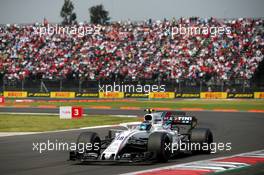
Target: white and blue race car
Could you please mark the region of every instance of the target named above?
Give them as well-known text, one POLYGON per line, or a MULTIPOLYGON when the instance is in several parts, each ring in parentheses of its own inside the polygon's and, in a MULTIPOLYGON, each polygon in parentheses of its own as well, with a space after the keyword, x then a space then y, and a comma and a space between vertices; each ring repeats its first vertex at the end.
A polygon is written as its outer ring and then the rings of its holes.
POLYGON ((84 151, 76 150, 70 152, 70 160, 78 160, 82 162, 97 161, 126 161, 130 162, 147 161, 167 162, 171 158, 173 158, 182 153, 202 153, 208 154, 212 151, 210 145, 213 141, 213 134, 208 128, 196 128, 197 123, 197 119, 191 116, 187 116, 184 112, 178 112, 174 111, 170 112, 155 112, 151 109, 147 109, 148 113, 144 117, 144 121, 133 125, 126 125, 124 130, 117 130, 111 129, 105 139, 101 139, 97 133, 93 132, 84 132, 80 134, 77 140, 77 144, 85 146, 86 144, 84 151))

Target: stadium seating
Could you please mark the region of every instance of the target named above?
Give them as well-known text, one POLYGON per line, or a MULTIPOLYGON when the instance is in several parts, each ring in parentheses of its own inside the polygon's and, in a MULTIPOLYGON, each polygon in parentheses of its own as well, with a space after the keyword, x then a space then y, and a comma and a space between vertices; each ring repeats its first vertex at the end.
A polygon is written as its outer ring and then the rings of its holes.
MULTIPOLYGON (((35 30, 38 27, 44 27, 43 24, 19 25, 5 25, 1 26, 0 40, 0 73, 2 73, 5 79, 73 79, 96 80, 133 80, 150 79, 154 80, 187 79, 197 79, 201 78, 226 80, 239 78, 246 79, 250 79, 253 75, 259 64, 263 60, 264 50, 264 19, 217 19, 213 18, 209 19, 194 18, 186 19, 182 18, 178 20, 173 20, 137 22, 131 22, 127 21, 123 22, 113 23, 107 26, 103 26, 88 24, 78 24, 93 29, 100 27, 100 34, 95 32, 84 36, 79 36, 60 34, 45 34, 40 36, 35 30), (170 32, 172 28, 179 25, 184 26, 226 26, 231 27, 231 34, 221 34, 213 36, 200 34, 192 35, 177 35, 172 37, 170 32)), ((48 24, 52 26, 56 24, 48 24)))

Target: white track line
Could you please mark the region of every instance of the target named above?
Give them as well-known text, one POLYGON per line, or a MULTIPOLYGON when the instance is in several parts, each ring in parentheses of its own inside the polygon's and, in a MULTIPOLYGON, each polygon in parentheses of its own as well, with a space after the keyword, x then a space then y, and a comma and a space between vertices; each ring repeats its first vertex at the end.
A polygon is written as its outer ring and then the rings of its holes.
MULTIPOLYGON (((258 114, 264 113, 264 112, 253 112, 240 110, 236 111, 227 111, 207 110, 187 110, 171 109, 176 111, 191 112, 206 112, 221 113, 260 113, 258 114)), ((54 108, 46 108, 30 107, 26 107, 26 109, 51 109, 58 110, 59 108, 60 107, 54 108)), ((129 111, 131 110, 123 109, 115 108, 112 108, 108 109, 102 109, 105 110, 118 110, 129 111)), ((11 109, 16 107, 8 106, 4 106, 6 107, 0 107, 0 109, 2 108, 6 108, 11 109)), ((91 108, 83 108, 86 109, 90 109, 95 110, 97 109, 91 108)), ((141 111, 144 109, 139 109, 139 111, 141 111)), ((99 108, 98 110, 100 110, 99 108)))
POLYGON ((56 116, 57 114, 57 116, 60 114, 52 113, 30 113, 16 112, 0 112, 0 114, 15 115, 52 115, 56 116))
MULTIPOLYGON (((32 113, 16 112, 0 112, 0 114, 15 115, 50 115, 59 116, 59 114, 55 113, 32 113)), ((116 117, 120 117, 135 118, 139 116, 136 115, 108 115, 111 116, 116 117)), ((90 116, 87 114, 83 114, 83 116, 90 116)), ((93 116, 95 116, 94 114, 93 116)))
POLYGON ((0 137, 14 136, 27 135, 40 134, 53 133, 62 132, 75 131, 79 130, 92 129, 102 128, 115 127, 119 125, 103 125, 101 126, 96 126, 88 127, 76 128, 72 129, 60 130, 51 131, 35 132, 0 132, 0 137))
POLYGON ((14 136, 25 135, 41 134, 52 133, 62 132, 75 131, 81 130, 94 129, 103 128, 120 127, 125 127, 122 125, 127 124, 135 124, 135 122, 129 122, 127 123, 123 123, 112 125, 106 125, 96 126, 84 127, 71 129, 61 130, 50 131, 36 132, 0 132, 0 137, 14 136))

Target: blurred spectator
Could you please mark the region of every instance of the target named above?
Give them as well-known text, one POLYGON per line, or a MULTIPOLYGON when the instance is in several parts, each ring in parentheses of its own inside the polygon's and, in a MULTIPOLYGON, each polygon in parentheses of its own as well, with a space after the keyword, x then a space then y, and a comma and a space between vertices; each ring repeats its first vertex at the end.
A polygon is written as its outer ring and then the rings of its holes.
POLYGON ((253 75, 259 64, 263 59, 264 51, 263 47, 264 43, 264 36, 263 19, 239 19, 229 20, 192 18, 188 19, 180 18, 182 19, 170 21, 166 20, 162 21, 157 21, 149 20, 145 22, 134 23, 129 21, 116 23, 106 26, 97 26, 90 24, 80 24, 84 27, 89 27, 94 30, 99 27, 100 28, 100 34, 95 32, 81 37, 73 35, 69 35, 55 34, 51 35, 47 34, 41 36, 35 32, 35 27, 43 27, 45 24, 19 25, 5 25, 0 28, 0 73, 2 72, 7 79, 77 79, 100 80, 143 80, 150 79, 158 81, 162 80, 195 79, 201 78, 226 80, 235 78, 250 79, 253 75), (172 27, 179 26, 193 26, 200 27, 209 26, 220 27, 222 26, 231 27, 231 34, 221 34, 214 37, 207 35, 175 35, 172 40, 171 32, 172 27))

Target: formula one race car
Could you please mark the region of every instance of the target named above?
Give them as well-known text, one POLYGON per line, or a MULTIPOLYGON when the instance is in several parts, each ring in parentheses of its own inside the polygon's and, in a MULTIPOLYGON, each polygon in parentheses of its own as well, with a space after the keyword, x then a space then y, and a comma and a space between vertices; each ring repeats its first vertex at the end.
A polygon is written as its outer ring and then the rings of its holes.
POLYGON ((80 160, 81 162, 96 161, 121 161, 135 162, 152 160, 150 161, 166 162, 171 158, 175 157, 181 153, 197 153, 208 154, 211 152, 210 145, 213 141, 213 136, 211 130, 204 128, 195 128, 197 124, 197 118, 190 116, 186 116, 185 112, 178 112, 174 111, 170 112, 155 112, 152 109, 148 109, 143 122, 132 125, 126 125, 126 130, 117 130, 111 129, 103 141, 96 132, 84 132, 80 134, 77 140, 77 145, 86 145, 84 151, 80 151, 80 148, 70 152, 70 160, 80 160))

